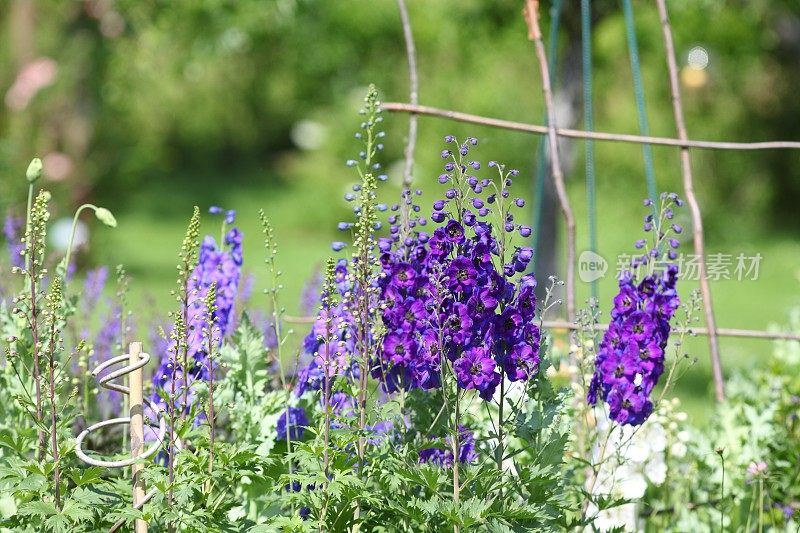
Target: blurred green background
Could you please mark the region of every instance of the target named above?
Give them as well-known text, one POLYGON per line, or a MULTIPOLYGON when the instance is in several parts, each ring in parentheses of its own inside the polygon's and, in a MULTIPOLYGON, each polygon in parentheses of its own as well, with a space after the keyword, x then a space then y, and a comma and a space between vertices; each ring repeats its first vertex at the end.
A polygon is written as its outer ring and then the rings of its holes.
MULTIPOLYGON (((45 184, 56 197, 54 218, 69 216, 76 205, 88 201, 111 208, 120 224, 114 231, 86 219, 92 234, 80 266, 123 263, 134 278, 133 297, 144 313, 167 314, 178 247, 193 205, 235 208, 245 237, 245 262, 261 288, 262 252, 256 211, 263 207, 275 226, 285 283, 284 302, 289 312, 297 312, 300 289, 338 237, 335 223, 352 215, 342 197, 356 176, 342 163, 356 154, 357 110, 368 83, 376 83, 384 100, 407 101, 408 73, 398 9, 394 0, 0 0, 0 90, 5 95, 0 116, 0 211, 23 211, 26 163, 37 154, 45 160, 45 184)), ((690 138, 745 141, 800 139, 800 9, 795 1, 674 0, 669 2, 690 138), (687 63, 689 51, 697 47, 708 54, 703 69, 687 63)), ((785 321, 788 309, 800 303, 800 153, 787 151, 739 152, 694 151, 696 189, 703 209, 709 253, 761 255, 760 276, 754 281, 721 280, 711 282, 720 326, 759 329, 785 321)), ((421 103, 516 121, 542 123, 543 108, 537 64, 518 0, 407 0, 418 52, 421 103)), ((596 143, 599 250, 611 263, 639 237, 645 184, 640 146, 596 143)), ((593 17, 595 130, 637 133, 637 119, 621 3, 595 2, 593 17)), ((440 138, 447 133, 480 138, 478 158, 502 160, 522 172, 515 186, 528 201, 530 222, 538 137, 422 117, 414 184, 426 190, 426 207, 438 194, 440 138)), ((651 134, 675 136, 662 38, 654 2, 634 1, 651 134)), ((557 88, 560 123, 581 128, 579 1, 566 1, 559 41, 557 88)), ((694 338, 688 347, 699 362, 680 383, 679 392, 692 411, 700 413, 711 392, 706 342, 694 338)), ((563 143, 570 196, 578 213, 580 249, 588 245, 582 142, 563 143)), ((385 159, 391 177, 380 193, 388 203, 398 196, 407 116, 388 116, 385 159)), ((727 373, 763 363, 772 349, 768 342, 722 339, 723 363, 727 373)), ((654 148, 658 189, 682 192, 678 152, 673 148, 654 148)), ((604 311, 615 287, 611 275, 599 285, 604 311)), ((219 222, 207 216, 203 229, 216 236, 219 222)), ((588 297, 588 285, 579 284, 580 302, 588 297)))

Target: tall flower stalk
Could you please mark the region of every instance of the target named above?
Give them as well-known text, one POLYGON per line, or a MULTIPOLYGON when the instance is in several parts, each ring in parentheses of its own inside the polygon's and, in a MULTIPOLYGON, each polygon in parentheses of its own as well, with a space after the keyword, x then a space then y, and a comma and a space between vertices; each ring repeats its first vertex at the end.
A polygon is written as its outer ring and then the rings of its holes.
POLYGON ((266 254, 266 262, 270 278, 270 285, 265 291, 268 297, 272 312, 271 326, 273 330, 276 341, 274 356, 278 364, 281 386, 285 394, 286 409, 284 415, 285 429, 285 439, 287 450, 287 472, 291 475, 292 471, 291 452, 291 445, 293 430, 289 403, 291 396, 291 391, 288 385, 283 359, 282 347, 287 339, 282 330, 282 317, 284 310, 279 304, 278 295, 283 286, 278 283, 278 279, 283 273, 277 269, 276 261, 277 255, 277 245, 275 241, 272 227, 263 210, 259 210, 259 217, 261 222, 266 254))
POLYGON ((46 236, 46 225, 49 218, 47 207, 50 197, 50 192, 41 190, 37 195, 28 213, 25 238, 25 269, 21 271, 27 279, 27 291, 17 298, 17 302, 22 303, 26 299, 25 305, 26 309, 17 308, 20 314, 24 316, 32 336, 31 349, 32 367, 35 395, 35 412, 37 423, 37 459, 43 462, 46 448, 46 439, 43 423, 41 356, 40 352, 41 348, 39 332, 39 317, 41 310, 38 303, 40 284, 47 272, 43 267, 46 236))
MULTIPOLYGON (((208 413, 207 405, 196 405, 195 381, 212 382, 215 370, 213 356, 230 326, 241 273, 242 258, 242 235, 236 227, 228 229, 218 247, 214 237, 206 236, 201 243, 199 237, 200 209, 195 208, 179 256, 177 287, 172 293, 179 305, 179 310, 169 314, 175 323, 169 337, 169 343, 160 365, 153 377, 154 393, 153 401, 170 414, 170 454, 168 468, 173 479, 174 462, 177 427, 185 428, 191 414, 194 418, 191 422, 196 428, 204 423, 208 413), (215 293, 212 317, 208 315, 208 295, 213 285, 215 293)), ((228 211, 224 228, 233 221, 234 213, 228 211)))
POLYGON ((323 406, 325 412, 324 433, 323 468, 326 478, 329 473, 329 453, 331 422, 331 367, 338 358, 338 338, 334 336, 333 311, 337 304, 336 299, 337 292, 335 284, 335 261, 330 257, 326 264, 320 319, 325 321, 324 355, 322 359, 324 375, 323 406), (331 357, 335 342, 337 353, 331 357))
MULTIPOLYGON (((506 381, 525 383, 538 372, 540 332, 534 321, 536 312, 535 277, 523 274, 532 259, 532 249, 525 247, 512 248, 511 234, 530 237, 531 228, 514 222, 512 208, 525 206, 521 199, 509 197, 513 178, 518 173, 491 161, 488 166, 497 168, 498 179, 480 179, 472 174, 482 166, 468 157, 477 140, 471 137, 460 143, 451 135, 444 139, 448 147, 440 154, 446 161, 440 183, 448 186, 443 199, 434 201, 430 219, 439 226, 430 236, 421 228, 427 225, 427 219, 415 216, 407 221, 389 216, 391 237, 380 240, 382 274, 379 281, 383 323, 387 330, 377 374, 388 391, 409 388, 441 388, 450 423, 449 458, 430 451, 422 460, 440 462, 453 468, 453 502, 459 503, 461 489, 460 464, 472 461, 472 445, 461 444, 470 434, 462 424, 463 400, 473 389, 489 406, 499 388, 496 460, 498 471, 503 470, 506 381)), ((419 211, 407 191, 402 198, 414 213, 419 211)))
POLYGON ((374 268, 376 261, 374 254, 376 247, 374 232, 379 223, 377 219, 376 198, 377 180, 373 172, 381 167, 372 161, 380 148, 378 140, 384 133, 375 131, 382 120, 377 90, 371 85, 365 98, 365 105, 361 112, 365 118, 362 124, 362 138, 365 147, 360 154, 363 163, 357 166, 361 181, 356 210, 357 216, 354 231, 353 251, 349 273, 351 277, 351 290, 347 304, 356 321, 354 331, 356 356, 360 371, 357 403, 359 436, 357 448, 360 474, 363 475, 364 467, 366 440, 368 383, 374 338, 375 306, 378 294, 375 286, 376 276, 374 268))
MULTIPOLYGON (((208 370, 209 381, 208 386, 209 393, 207 417, 209 426, 209 456, 208 471, 210 477, 213 472, 215 439, 216 431, 216 417, 214 401, 214 354, 219 344, 219 333, 217 313, 218 309, 216 301, 217 299, 216 281, 213 281, 204 300, 205 314, 204 335, 206 339, 208 370)), ((210 492, 211 481, 209 481, 205 491, 210 492)))
MULTIPOLYGON (((633 257, 630 268, 619 278, 619 293, 614 299, 609 328, 604 334, 595 358, 595 369, 587 394, 588 403, 593 405, 602 400, 608 405, 610 418, 623 425, 639 426, 653 413, 654 405, 650 396, 664 370, 665 353, 671 329, 670 321, 680 305, 680 299, 676 290, 678 267, 670 261, 676 260, 679 241, 672 236, 681 233, 683 228, 670 222, 674 216, 674 208, 684 203, 674 194, 662 194, 659 208, 645 216, 643 230, 653 235, 650 243, 644 238, 634 244, 641 253, 633 257)), ((644 206, 650 207, 653 200, 647 199, 644 206)))
POLYGON ((61 278, 55 277, 51 283, 50 291, 47 297, 46 312, 46 326, 48 337, 47 353, 48 357, 48 379, 51 422, 51 451, 54 464, 53 477, 56 510, 62 511, 60 474, 61 472, 57 433, 58 413, 56 402, 56 369, 57 359, 60 347, 60 330, 64 322, 63 307, 63 287, 61 278))
MULTIPOLYGON (((169 429, 168 452, 168 507, 172 511, 174 500, 174 468, 176 451, 176 434, 175 430, 177 393, 188 395, 187 381, 186 377, 187 373, 189 344, 189 332, 187 328, 190 292, 189 283, 190 279, 198 260, 200 213, 199 208, 195 205, 179 254, 177 288, 172 293, 179 305, 179 311, 171 313, 175 323, 170 335, 172 343, 170 348, 171 356, 168 368, 170 384, 169 391, 169 429), (175 390, 179 378, 178 371, 182 356, 183 362, 183 367, 181 371, 181 383, 185 391, 175 390)), ((185 417, 183 408, 181 409, 181 417, 185 417)))
MULTIPOLYGON (((331 421, 331 376, 332 367, 340 358, 338 334, 333 331, 337 326, 334 322, 334 309, 337 305, 336 298, 338 293, 335 281, 335 260, 328 258, 326 265, 320 312, 318 320, 324 320, 324 336, 321 347, 324 351, 320 356, 324 374, 323 393, 324 424, 323 437, 324 441, 323 448, 323 469, 326 480, 329 479, 330 469, 330 443, 331 421)), ((323 492, 325 502, 320 514, 320 531, 322 531, 326 520, 329 497, 326 486, 323 492)))

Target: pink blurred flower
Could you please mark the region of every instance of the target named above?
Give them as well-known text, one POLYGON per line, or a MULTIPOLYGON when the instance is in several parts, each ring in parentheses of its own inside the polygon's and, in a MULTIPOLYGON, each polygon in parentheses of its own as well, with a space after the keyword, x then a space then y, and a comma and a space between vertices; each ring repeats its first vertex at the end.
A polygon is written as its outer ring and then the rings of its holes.
POLYGON ((21 111, 25 109, 36 94, 42 89, 54 83, 58 70, 57 64, 53 59, 42 57, 34 60, 22 67, 16 79, 5 95, 5 102, 7 107, 14 111, 21 111))
POLYGON ((52 152, 43 157, 44 174, 47 178, 53 181, 61 181, 67 178, 71 173, 74 167, 72 159, 66 154, 59 152, 52 152))

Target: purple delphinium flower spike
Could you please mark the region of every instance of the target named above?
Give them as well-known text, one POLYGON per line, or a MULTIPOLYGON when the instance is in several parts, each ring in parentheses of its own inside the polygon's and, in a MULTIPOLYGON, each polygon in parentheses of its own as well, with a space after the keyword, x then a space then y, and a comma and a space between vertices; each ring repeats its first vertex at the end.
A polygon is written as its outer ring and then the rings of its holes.
POLYGON ((187 283, 187 293, 189 297, 186 320, 188 335, 188 368, 182 368, 183 361, 173 361, 175 350, 175 341, 170 341, 166 350, 161 353, 161 362, 153 377, 154 392, 152 400, 164 410, 168 407, 162 396, 158 394, 157 389, 172 391, 171 381, 175 379, 175 391, 182 391, 176 408, 188 413, 194 398, 191 389, 192 382, 198 379, 208 380, 215 368, 211 368, 208 358, 208 341, 206 334, 208 323, 204 301, 212 284, 216 283, 216 299, 215 326, 213 342, 218 347, 234 323, 233 316, 241 276, 242 262, 242 233, 235 227, 227 231, 219 249, 213 237, 206 236, 200 247, 197 264, 187 283))
MULTIPOLYGON (((610 324, 601 341, 595 359, 595 369, 587 394, 587 402, 594 406, 599 400, 608 403, 610 417, 620 424, 639 425, 644 422, 654 409, 650 396, 664 370, 664 354, 671 329, 670 320, 681 302, 676 290, 678 267, 668 262, 663 272, 655 270, 655 262, 668 253, 666 243, 673 249, 679 244, 659 230, 653 247, 644 255, 645 259, 632 265, 631 269, 623 273, 619 281, 619 291, 613 300, 610 324)), ((668 206, 662 206, 661 212, 670 214, 662 218, 670 218, 672 209, 668 206)), ((653 221, 659 229, 664 226, 664 219, 653 221)), ((636 248, 644 248, 647 242, 637 241, 636 248)), ((669 200, 679 205, 670 195, 669 200)))

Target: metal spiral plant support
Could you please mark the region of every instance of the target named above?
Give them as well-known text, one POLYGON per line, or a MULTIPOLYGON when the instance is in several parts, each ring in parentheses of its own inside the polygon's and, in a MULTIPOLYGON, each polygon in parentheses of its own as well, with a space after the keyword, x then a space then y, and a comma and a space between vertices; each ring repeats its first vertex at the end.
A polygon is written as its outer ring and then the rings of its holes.
MULTIPOLYGON (((79 434, 76 441, 76 455, 89 465, 105 468, 113 468, 132 467, 133 487, 133 509, 139 509, 157 493, 156 488, 145 494, 144 482, 139 475, 144 467, 143 460, 156 454, 159 450, 166 434, 166 422, 159 406, 150 400, 143 398, 142 368, 150 362, 150 355, 142 351, 142 343, 134 342, 129 345, 129 353, 114 357, 102 363, 93 369, 92 373, 100 386, 129 396, 130 404, 130 416, 113 418, 90 425, 79 434), (84 440, 92 432, 103 428, 126 424, 130 425, 131 447, 131 458, 117 461, 100 460, 88 456, 82 448, 84 440), (158 434, 155 442, 148 448, 144 450, 144 433, 143 404, 149 406, 158 420, 158 434), (126 362, 129 364, 99 378, 100 373, 109 368, 126 362), (113 381, 125 375, 129 377, 129 387, 113 381)), ((141 519, 136 519, 134 529, 135 533, 147 533, 147 523, 141 519)), ((117 531, 125 522, 119 521, 109 531, 117 531)))

